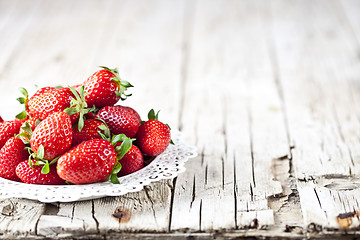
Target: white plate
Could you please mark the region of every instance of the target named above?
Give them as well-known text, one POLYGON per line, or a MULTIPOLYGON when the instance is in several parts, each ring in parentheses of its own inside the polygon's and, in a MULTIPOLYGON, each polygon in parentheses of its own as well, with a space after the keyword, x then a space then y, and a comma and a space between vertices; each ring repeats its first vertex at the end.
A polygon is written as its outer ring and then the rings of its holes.
POLYGON ((175 145, 170 144, 165 152, 156 157, 151 163, 142 169, 136 172, 119 178, 120 184, 113 184, 109 182, 81 185, 38 185, 21 183, 0 178, 0 199, 13 198, 24 198, 36 200, 43 202, 69 202, 92 199, 108 196, 119 196, 130 192, 134 192, 142 190, 144 186, 156 181, 163 179, 170 179, 174 178, 180 173, 185 171, 184 163, 189 159, 197 156, 196 148, 188 145, 183 141, 182 134, 178 131, 172 131, 172 139, 175 145))

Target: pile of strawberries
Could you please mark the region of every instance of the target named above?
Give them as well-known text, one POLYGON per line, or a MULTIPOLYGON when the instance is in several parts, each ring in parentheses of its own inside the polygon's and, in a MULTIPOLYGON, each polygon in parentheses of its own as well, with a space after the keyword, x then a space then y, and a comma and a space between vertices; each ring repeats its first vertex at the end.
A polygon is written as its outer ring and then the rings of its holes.
POLYGON ((30 97, 24 88, 20 88, 23 97, 17 98, 19 102, 25 105, 25 110, 12 121, 3 121, 0 116, 0 177, 15 181, 21 181, 25 183, 54 185, 63 184, 84 184, 108 181, 119 183, 118 177, 132 173, 144 167, 144 158, 156 156, 162 153, 171 142, 170 127, 158 120, 158 115, 154 110, 150 110, 147 121, 142 121, 138 113, 132 108, 127 106, 115 105, 120 99, 124 100, 132 94, 125 94, 126 90, 133 86, 128 82, 120 79, 117 69, 110 69, 106 67, 101 67, 102 69, 96 72, 81 84, 71 87, 43 87, 30 97))

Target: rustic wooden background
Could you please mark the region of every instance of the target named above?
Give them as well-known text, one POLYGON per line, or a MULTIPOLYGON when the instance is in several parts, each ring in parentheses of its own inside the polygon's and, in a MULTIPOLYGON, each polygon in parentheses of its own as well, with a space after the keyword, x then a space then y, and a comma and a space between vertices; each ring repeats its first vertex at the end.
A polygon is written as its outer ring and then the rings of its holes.
POLYGON ((149 108, 161 109, 161 119, 184 133, 188 142, 198 148, 199 156, 186 164, 187 171, 174 180, 157 182, 136 193, 81 202, 48 204, 22 199, 0 200, 0 238, 96 238, 107 239, 144 237, 149 238, 191 237, 207 239, 211 237, 230 238, 242 237, 297 238, 356 237, 359 233, 359 219, 354 217, 346 230, 341 229, 336 217, 340 214, 360 210, 360 0, 276 0, 272 1, 230 0, 150 0, 100 0, 0 0, 0 115, 9 121, 22 109, 15 99, 19 96, 18 87, 22 86, 34 93, 35 86, 70 85, 81 83, 101 65, 118 66, 122 77, 134 84, 133 95, 123 104, 135 107, 144 119, 149 108), (127 214, 120 222, 111 215, 119 208, 127 214))

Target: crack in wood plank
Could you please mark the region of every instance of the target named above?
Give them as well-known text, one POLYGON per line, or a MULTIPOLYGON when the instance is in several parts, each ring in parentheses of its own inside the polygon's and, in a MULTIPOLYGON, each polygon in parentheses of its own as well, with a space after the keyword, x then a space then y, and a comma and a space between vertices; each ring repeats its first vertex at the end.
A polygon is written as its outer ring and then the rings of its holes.
POLYGON ((296 184, 296 180, 294 176, 294 169, 292 165, 292 155, 291 153, 296 146, 289 146, 289 150, 290 154, 282 156, 278 158, 272 160, 272 172, 274 176, 275 180, 280 181, 282 188, 282 193, 278 195, 269 197, 268 200, 269 207, 274 210, 275 228, 286 232, 292 232, 298 234, 304 234, 304 227, 302 226, 303 220, 301 211, 300 200, 296 184))
MULTIPOLYGON (((238 189, 237 182, 236 171, 234 171, 233 176, 233 185, 234 193, 233 191, 234 197, 234 215, 235 229, 238 229, 238 215, 237 217, 238 208, 237 204, 238 200, 238 189)), ((236 169, 236 153, 234 153, 233 160, 233 169, 236 169)))
MULTIPOLYGON (((96 224, 96 230, 99 234, 100 230, 99 227, 99 222, 95 215, 95 205, 94 200, 91 200, 91 205, 92 209, 91 211, 91 215, 96 224)), ((72 212, 72 219, 73 217, 74 209, 72 212)))
POLYGON ((195 200, 196 194, 196 177, 194 174, 193 179, 192 192, 192 196, 190 204, 190 208, 192 208, 192 206, 195 200))
POLYGON ((182 30, 181 53, 180 75, 181 81, 179 92, 180 90, 180 102, 178 118, 178 129, 181 131, 183 127, 182 116, 183 111, 185 102, 185 90, 187 85, 188 77, 188 71, 189 57, 191 45, 191 39, 193 30, 194 20, 196 1, 192 1, 186 0, 184 2, 183 19, 182 30))
MULTIPOLYGON (((255 162, 254 155, 253 138, 253 128, 251 110, 248 104, 247 106, 247 111, 249 127, 249 137, 250 149, 251 163, 252 179, 252 183, 254 187, 256 187, 255 174, 255 162)), ((251 183, 250 185, 250 192, 253 200, 253 193, 251 183)))
MULTIPOLYGON (((169 186, 171 193, 170 201, 169 214, 168 229, 167 229, 169 233, 171 230, 172 218, 173 212, 173 208, 175 192, 177 177, 172 180, 172 186, 169 185, 169 186)), ((184 188, 183 190, 185 190, 184 188)))
POLYGON ((145 186, 144 189, 145 193, 151 204, 151 210, 152 210, 156 226, 157 225, 158 225, 156 214, 156 211, 154 207, 154 201, 150 195, 149 192, 149 186, 145 186))

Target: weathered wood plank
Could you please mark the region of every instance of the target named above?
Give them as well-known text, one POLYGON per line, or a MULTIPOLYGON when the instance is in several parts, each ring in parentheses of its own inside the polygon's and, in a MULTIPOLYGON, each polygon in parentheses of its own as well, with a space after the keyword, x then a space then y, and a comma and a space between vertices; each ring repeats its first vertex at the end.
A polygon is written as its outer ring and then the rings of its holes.
POLYGON ((314 224, 322 227, 325 229, 340 229, 338 228, 350 229, 354 228, 358 229, 360 224, 358 217, 354 216, 349 217, 350 221, 349 224, 344 227, 337 222, 337 217, 345 213, 350 213, 358 210, 360 206, 358 199, 360 192, 358 189, 347 190, 337 189, 332 189, 312 183, 299 183, 299 191, 303 212, 305 224, 309 226, 314 224))
POLYGON ((29 235, 33 235, 37 234, 36 226, 39 218, 43 212, 45 208, 45 204, 30 200, 9 199, 0 201, 0 238, 10 238, 17 235, 25 236, 29 235))
MULTIPOLYGON (((288 115, 290 136, 295 145, 293 160, 297 179, 312 181, 308 182, 297 182, 305 226, 321 231, 323 229, 336 229, 340 227, 336 220, 336 216, 341 213, 357 210, 359 207, 356 199, 359 195, 358 191, 345 188, 360 174, 359 167, 360 160, 358 146, 359 135, 357 130, 360 126, 358 115, 357 100, 360 95, 357 79, 360 75, 360 69, 358 65, 358 43, 352 27, 346 19, 354 19, 344 14, 340 4, 336 1, 310 1, 305 4, 299 2, 291 3, 284 1, 274 1, 272 5, 272 37, 275 43, 276 57, 279 67, 279 78, 284 90, 284 97, 288 115), (319 182, 323 176, 335 182, 347 179, 348 184, 343 185, 344 189, 330 189, 328 185, 320 186, 319 182), (355 177, 348 179, 349 175, 355 177)), ((357 5, 351 5, 355 10, 357 5)))
POLYGON ((347 65, 349 61, 356 61, 357 57, 354 43, 343 25, 338 18, 338 13, 331 2, 325 5, 320 0, 307 4, 291 4, 280 2, 272 8, 274 21, 273 35, 280 69, 279 75, 284 88, 286 103, 289 114, 290 131, 296 146, 295 150, 296 158, 295 165, 298 178, 305 178, 330 174, 338 174, 345 175, 358 173, 358 168, 354 163, 351 153, 356 151, 355 147, 348 146, 348 142, 354 141, 359 138, 352 132, 360 126, 354 111, 350 107, 354 101, 349 97, 348 86, 349 76, 345 73, 350 71, 359 73, 359 69, 354 65, 347 65), (331 15, 326 14, 330 11, 335 13, 331 15), (342 126, 346 126, 348 130, 343 130, 342 126), (304 16, 307 16, 308 21, 304 21, 304 16), (324 7, 329 10, 323 11, 324 7), (280 6, 284 7, 281 11, 280 6), (303 50, 306 45, 306 51, 303 50))
POLYGON ((196 144, 202 152, 201 156, 187 164, 188 171, 177 179, 174 199, 171 230, 179 230, 189 228, 195 230, 209 230, 225 228, 250 227, 255 217, 261 225, 270 225, 274 223, 272 210, 268 210, 267 197, 282 193, 281 184, 273 180, 274 176, 271 171, 272 159, 287 156, 290 148, 288 143, 286 129, 276 82, 273 78, 272 69, 261 21, 258 11, 261 6, 261 2, 233 2, 227 5, 220 1, 199 1, 194 7, 194 24, 189 35, 189 55, 185 85, 185 100, 181 126, 188 135, 195 133, 196 144), (201 99, 197 92, 203 92, 201 99), (256 49, 251 47, 257 45, 256 49))
MULTIPOLYGON (((174 181, 162 181, 145 188, 145 190, 120 197, 112 197, 74 203, 44 204, 26 200, 13 199, 0 202, 0 238, 6 239, 15 235, 28 238, 65 238, 86 239, 103 237, 109 239, 142 237, 153 238, 183 238, 189 236, 200 239, 212 238, 261 237, 304 238, 308 232, 315 238, 356 236, 356 230, 344 236, 336 220, 339 214, 359 210, 359 177, 360 171, 359 130, 360 73, 358 53, 360 30, 359 17, 360 5, 355 1, 253 1, 155 1, 150 4, 146 1, 67 1, 25 1, 0 1, 0 37, 0 44, 6 48, 0 56, 0 99, 1 115, 10 120, 18 111, 17 102, 9 103, 8 99, 15 99, 17 88, 20 84, 32 89, 33 85, 75 84, 82 81, 95 70, 97 65, 119 66, 124 78, 137 86, 132 91, 134 95, 124 103, 138 109, 144 119, 149 108, 161 109, 161 119, 184 132, 188 142, 199 147, 200 155, 186 164, 187 170, 174 181), (294 176, 301 180, 295 184, 294 176)), ((353 218, 350 228, 359 228, 358 218, 353 218)))
POLYGON ((42 216, 41 216, 37 225, 37 235, 41 236, 54 237, 77 236, 81 235, 86 234, 98 233, 97 223, 93 216, 93 207, 94 203, 90 200, 91 201, 84 201, 72 203, 46 204, 46 210, 42 216))
POLYGON ((15 80, 11 77, 15 76, 11 74, 7 70, 13 60, 19 52, 19 47, 23 44, 22 40, 27 30, 38 10, 39 1, 28 1, 24 2, 16 1, 2 1, 1 11, 1 16, 0 33, 2 37, 0 39, 1 52, 0 59, 0 89, 6 90, 1 92, 0 101, 1 116, 5 119, 13 119, 15 115, 13 109, 19 106, 14 97, 14 96, 18 96, 18 88, 13 84, 15 80), (9 99, 14 99, 14 101, 10 103, 9 99))
POLYGON ((170 181, 162 181, 146 187, 143 191, 124 195, 126 196, 107 199, 94 200, 94 218, 98 223, 98 228, 99 232, 105 234, 109 231, 116 230, 123 232, 164 232, 168 231, 169 219, 170 214, 169 206, 171 195, 170 186, 171 188, 170 181), (123 215, 117 218, 112 215, 116 212, 119 212, 123 215))

